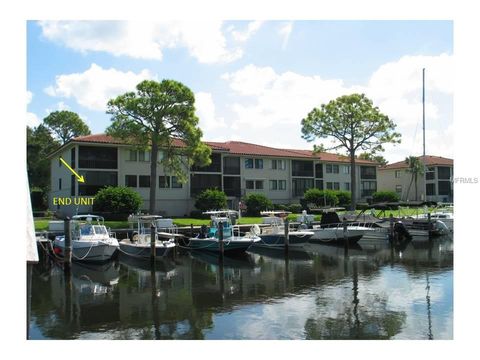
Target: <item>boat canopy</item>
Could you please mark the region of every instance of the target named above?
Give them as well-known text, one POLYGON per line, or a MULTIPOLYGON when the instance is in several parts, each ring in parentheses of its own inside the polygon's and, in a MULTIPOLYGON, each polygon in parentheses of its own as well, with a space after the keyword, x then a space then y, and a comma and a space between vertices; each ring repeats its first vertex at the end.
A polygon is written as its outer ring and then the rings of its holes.
POLYGON ((268 217, 278 216, 282 217, 291 214, 291 212, 289 211, 277 210, 275 211, 264 211, 260 212, 261 215, 270 216, 268 217))
POLYGON ((89 222, 93 221, 91 220, 104 221, 104 218, 101 216, 89 214, 84 214, 86 215, 74 215, 72 218, 72 220, 83 220, 89 222))

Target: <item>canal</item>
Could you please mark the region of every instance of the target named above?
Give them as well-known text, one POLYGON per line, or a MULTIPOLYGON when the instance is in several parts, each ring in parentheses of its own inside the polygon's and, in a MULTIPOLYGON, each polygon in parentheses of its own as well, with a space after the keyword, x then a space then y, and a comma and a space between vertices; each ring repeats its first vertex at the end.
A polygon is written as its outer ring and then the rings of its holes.
POLYGON ((346 253, 343 247, 309 244, 305 252, 291 252, 287 258, 282 251, 267 250, 251 252, 239 257, 225 257, 223 266, 219 266, 216 256, 204 253, 177 253, 172 257, 158 262, 155 269, 151 269, 149 263, 133 261, 120 255, 115 261, 100 265, 73 264, 70 277, 65 277, 62 267, 41 254, 41 261, 32 268, 29 339, 388 339, 453 339, 453 242, 446 238, 432 241, 415 240, 401 247, 393 248, 383 241, 363 239, 346 253))

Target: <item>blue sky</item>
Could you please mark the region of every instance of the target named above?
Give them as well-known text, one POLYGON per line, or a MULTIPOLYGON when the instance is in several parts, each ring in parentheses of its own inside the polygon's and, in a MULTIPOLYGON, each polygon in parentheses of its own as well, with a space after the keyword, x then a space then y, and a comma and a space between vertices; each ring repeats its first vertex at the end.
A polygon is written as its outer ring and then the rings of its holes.
POLYGON ((146 78, 161 80, 168 77, 182 82, 196 93, 196 107, 205 140, 218 141, 238 140, 277 147, 310 149, 313 145, 300 138, 300 121, 312 108, 342 95, 354 92, 364 92, 380 109, 394 120, 403 136, 402 145, 386 147, 385 157, 391 161, 401 160, 408 155, 420 155, 422 150, 421 120, 421 71, 425 66, 427 77, 427 154, 453 157, 453 21, 230 21, 147 23, 86 21, 82 22, 40 22, 28 21, 27 26, 27 87, 29 101, 27 123, 34 127, 51 111, 66 109, 79 113, 94 133, 103 132, 111 121, 105 111, 107 99, 134 89, 135 84, 146 78))

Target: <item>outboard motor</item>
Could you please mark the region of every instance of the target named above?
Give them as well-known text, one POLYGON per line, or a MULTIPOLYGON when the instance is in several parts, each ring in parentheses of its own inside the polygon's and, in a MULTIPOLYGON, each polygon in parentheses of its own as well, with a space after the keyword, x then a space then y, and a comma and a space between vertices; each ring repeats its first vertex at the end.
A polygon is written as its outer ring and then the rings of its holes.
POLYGON ((442 235, 450 233, 449 232, 449 230, 445 223, 440 220, 436 220, 433 225, 434 230, 440 234, 442 235))
POLYGON ((404 224, 400 221, 399 221, 394 224, 394 231, 395 237, 399 239, 399 241, 402 241, 406 239, 410 240, 412 238, 410 234, 404 224))

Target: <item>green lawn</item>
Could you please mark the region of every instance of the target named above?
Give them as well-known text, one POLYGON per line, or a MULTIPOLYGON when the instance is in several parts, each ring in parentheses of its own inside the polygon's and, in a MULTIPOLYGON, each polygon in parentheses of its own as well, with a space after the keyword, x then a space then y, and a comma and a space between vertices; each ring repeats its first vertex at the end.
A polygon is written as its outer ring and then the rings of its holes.
MULTIPOLYGON (((174 224, 180 227, 193 225, 195 226, 208 225, 210 221, 209 219, 179 218, 173 219, 174 224)), ((409 216, 423 213, 423 209, 409 208, 408 209, 392 210, 387 210, 384 216, 389 217, 391 213, 395 217, 409 216)), ((115 229, 129 228, 128 221, 105 221, 105 224, 108 228, 115 229)), ((43 218, 35 219, 35 231, 41 231, 48 230, 48 223, 51 219, 43 218)), ((262 223, 262 217, 242 217, 238 222, 238 224, 258 224, 262 223)), ((290 214, 287 219, 291 221, 296 221, 298 214, 290 214)), ((320 221, 321 215, 315 215, 315 221, 320 221)), ((364 213, 370 214, 370 210, 368 210, 364 213)), ((361 213, 358 209, 355 213, 361 213)), ((376 209, 375 214, 380 213, 376 209)), ((339 212, 340 216, 345 212, 339 212)))

